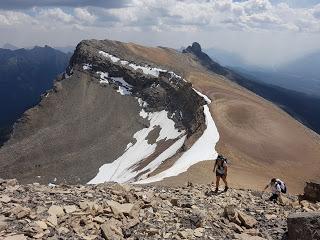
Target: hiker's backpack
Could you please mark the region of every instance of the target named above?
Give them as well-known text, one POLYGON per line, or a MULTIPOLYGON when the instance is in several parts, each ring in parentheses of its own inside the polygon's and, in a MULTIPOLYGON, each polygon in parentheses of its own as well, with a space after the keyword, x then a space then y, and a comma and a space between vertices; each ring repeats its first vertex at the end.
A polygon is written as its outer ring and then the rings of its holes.
POLYGON ((227 159, 220 155, 219 155, 217 159, 218 160, 222 160, 222 165, 217 165, 217 171, 222 174, 225 172, 224 165, 227 164, 227 159))
POLYGON ((280 180, 277 180, 276 183, 276 185, 279 185, 282 193, 286 193, 287 192, 287 188, 284 182, 280 180))

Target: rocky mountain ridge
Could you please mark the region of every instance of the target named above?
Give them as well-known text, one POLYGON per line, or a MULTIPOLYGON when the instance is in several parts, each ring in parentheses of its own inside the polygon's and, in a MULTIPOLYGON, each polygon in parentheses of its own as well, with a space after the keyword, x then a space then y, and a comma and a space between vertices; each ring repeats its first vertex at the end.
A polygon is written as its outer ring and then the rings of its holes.
POLYGON ((205 100, 192 89, 192 85, 173 72, 161 69, 156 65, 151 62, 141 60, 125 52, 121 51, 121 47, 117 46, 117 42, 88 40, 90 41, 82 41, 77 47, 68 67, 67 74, 71 74, 70 70, 83 69, 84 64, 92 63, 90 67, 93 74, 97 72, 104 72, 107 70, 109 78, 116 77, 120 77, 132 86, 131 93, 136 97, 140 98, 147 103, 146 110, 150 112, 155 111, 168 110, 171 117, 182 130, 186 130, 190 135, 198 130, 203 131, 205 121, 202 106, 206 104, 205 100), (138 69, 132 68, 131 64, 138 66, 146 66, 150 70, 153 68, 160 70, 156 76, 152 74, 147 74, 138 69), (97 48, 102 52, 107 53, 111 56, 117 56, 121 61, 113 61, 107 58, 102 54, 97 54, 97 48), (123 63, 128 63, 129 65, 123 63))
MULTIPOLYGON (((225 193, 214 194, 210 185, 194 185, 190 184, 180 187, 169 187, 134 185, 111 183, 92 185, 54 185, 48 186, 35 183, 27 185, 21 185, 14 179, 0 181, 1 194, 0 199, 0 239, 9 240, 44 239, 83 239, 87 240, 100 239, 229 239, 255 240, 288 239, 287 217, 295 213, 305 213, 305 216, 319 216, 320 203, 312 203, 304 200, 299 202, 297 197, 288 195, 278 203, 267 201, 268 195, 257 191, 231 189, 225 193)), ((303 230, 306 237, 304 240, 317 239, 320 235, 316 222, 303 230), (312 230, 315 238, 309 238, 310 230, 312 230)), ((297 225, 291 232, 300 231, 297 225)), ((298 223, 302 226, 302 220, 298 223)))
MULTIPOLYGON (((62 183, 86 183, 90 181, 99 182, 109 181, 131 182, 147 178, 172 166, 184 153, 188 151, 203 134, 209 121, 213 122, 210 112, 205 117, 205 106, 211 101, 194 89, 190 83, 174 72, 135 55, 126 50, 126 45, 122 43, 108 40, 99 41, 95 40, 85 40, 78 44, 65 73, 55 81, 54 88, 44 95, 39 105, 27 111, 21 120, 15 126, 14 132, 10 139, 0 150, 0 176, 4 178, 17 177, 21 182, 62 183)), ((215 153, 212 149, 218 138, 217 133, 212 133, 211 139, 215 136, 214 142, 206 141, 210 145, 204 159, 213 159, 215 153)))

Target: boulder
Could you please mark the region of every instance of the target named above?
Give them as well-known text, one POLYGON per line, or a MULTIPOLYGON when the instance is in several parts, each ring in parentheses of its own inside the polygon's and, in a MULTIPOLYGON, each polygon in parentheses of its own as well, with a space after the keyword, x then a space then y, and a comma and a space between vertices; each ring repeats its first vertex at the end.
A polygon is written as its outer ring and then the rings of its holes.
POLYGON ((290 205, 292 201, 290 199, 283 195, 280 195, 279 199, 278 200, 280 204, 286 206, 286 205, 290 205))
POLYGON ((5 230, 8 224, 7 220, 9 219, 5 217, 6 216, 0 215, 0 232, 3 230, 5 230))
POLYGON ((52 225, 53 226, 57 226, 58 224, 57 216, 55 215, 50 215, 47 219, 48 223, 52 225))
POLYGON ((224 209, 224 217, 225 217, 230 221, 237 224, 237 225, 241 225, 241 222, 238 216, 238 211, 236 210, 236 206, 234 205, 227 205, 224 209))
POLYGON ((122 234, 121 229, 120 229, 116 226, 111 223, 106 223, 108 224, 103 224, 100 226, 103 238, 107 240, 119 240, 124 239, 122 234))
POLYGON ((8 179, 7 182, 7 186, 11 186, 12 187, 18 185, 18 183, 17 179, 8 179))
POLYGON ((55 205, 53 205, 49 208, 48 212, 50 215, 54 215, 58 217, 60 217, 64 215, 65 214, 63 208, 59 206, 55 205))
POLYGON ((117 183, 113 184, 111 188, 113 188, 111 189, 117 191, 122 192, 129 192, 131 188, 131 186, 127 184, 124 184, 117 183))
POLYGON ((245 240, 265 240, 267 239, 257 236, 252 236, 248 234, 244 233, 240 234, 236 234, 234 235, 234 239, 245 240))
POLYGON ((320 239, 320 212, 305 212, 303 213, 293 213, 289 215, 287 220, 288 228, 288 240, 313 239, 320 239))
POLYGON ((205 230, 204 228, 196 228, 194 231, 194 236, 197 237, 202 237, 205 230))
POLYGON ((115 201, 110 200, 106 202, 110 207, 112 211, 115 215, 118 215, 122 213, 126 215, 131 215, 132 212, 134 208, 134 204, 129 203, 121 204, 115 201))
POLYGON ((76 205, 66 205, 68 206, 64 206, 64 209, 67 214, 71 213, 76 212, 78 208, 77 207, 76 205))
POLYGON ((14 235, 5 237, 4 240, 27 240, 26 236, 22 235, 24 234, 20 234, 18 235, 14 235))
POLYGON ((35 222, 41 229, 46 230, 48 228, 47 224, 43 221, 37 221, 35 222))
POLYGON ((257 224, 257 220, 253 217, 246 214, 240 211, 238 211, 238 217, 242 224, 243 225, 248 228, 252 228, 257 224))
POLYGON ((316 202, 316 201, 320 202, 320 182, 307 182, 305 187, 304 189, 304 193, 303 198, 307 200, 316 202))
POLYGON ((6 195, 2 195, 0 198, 0 202, 7 203, 8 203, 12 200, 11 199, 10 197, 6 195))
POLYGON ((229 224, 229 228, 235 232, 238 233, 242 233, 243 231, 243 229, 238 225, 232 222, 229 224))

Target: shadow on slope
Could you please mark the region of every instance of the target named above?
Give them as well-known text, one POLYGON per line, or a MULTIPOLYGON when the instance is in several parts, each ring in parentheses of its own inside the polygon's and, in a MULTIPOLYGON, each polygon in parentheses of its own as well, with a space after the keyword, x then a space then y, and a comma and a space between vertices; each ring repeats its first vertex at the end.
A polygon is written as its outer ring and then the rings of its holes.
POLYGON ((53 81, 58 74, 64 71, 68 64, 70 56, 70 54, 66 54, 46 46, 44 47, 35 47, 32 49, 20 49, 16 50, 0 49, 0 147, 8 139, 14 122, 17 121, 26 110, 34 106, 40 102, 41 95, 53 87, 53 81))

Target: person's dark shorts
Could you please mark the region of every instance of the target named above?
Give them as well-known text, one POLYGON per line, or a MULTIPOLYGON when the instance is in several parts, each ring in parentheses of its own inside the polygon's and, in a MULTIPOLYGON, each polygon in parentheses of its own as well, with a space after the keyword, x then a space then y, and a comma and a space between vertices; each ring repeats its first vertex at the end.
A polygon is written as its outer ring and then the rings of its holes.
POLYGON ((224 174, 222 174, 216 171, 216 176, 218 177, 222 177, 226 175, 224 174))

